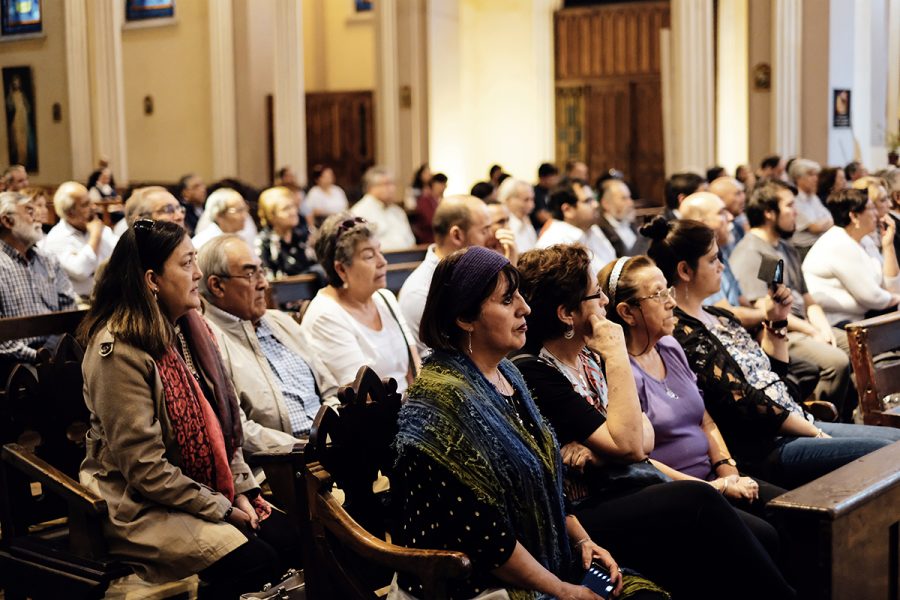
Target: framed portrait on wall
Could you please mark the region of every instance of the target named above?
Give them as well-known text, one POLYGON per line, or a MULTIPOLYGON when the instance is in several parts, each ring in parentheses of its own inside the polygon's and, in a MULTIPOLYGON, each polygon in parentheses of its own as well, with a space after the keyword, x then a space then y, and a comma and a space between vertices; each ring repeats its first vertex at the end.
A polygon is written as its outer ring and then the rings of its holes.
POLYGON ((19 67, 6 67, 2 69, 5 111, 8 136, 8 155, 10 164, 21 164, 30 172, 38 172, 38 162, 34 88, 31 67, 21 66, 19 67))
POLYGON ((32 34, 38 34, 42 32, 41 0, 0 0, 0 8, 3 12, 0 16, 0 37, 8 37, 32 34))
POLYGON ((373 0, 354 0, 355 11, 358 13, 371 12, 373 9, 373 0))
POLYGON ((157 19, 174 18, 175 4, 174 0, 125 0, 126 6, 125 17, 126 21, 140 21, 152 19, 157 19))

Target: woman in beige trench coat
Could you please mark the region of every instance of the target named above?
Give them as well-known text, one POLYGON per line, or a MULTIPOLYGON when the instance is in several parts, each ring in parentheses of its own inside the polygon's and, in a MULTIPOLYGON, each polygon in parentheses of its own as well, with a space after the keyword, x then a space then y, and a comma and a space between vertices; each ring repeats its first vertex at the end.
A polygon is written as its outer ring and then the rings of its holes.
POLYGON ((80 337, 87 346, 83 363, 85 400, 91 412, 91 426, 87 436, 87 456, 81 468, 81 482, 107 500, 110 514, 104 530, 112 553, 132 565, 141 577, 154 582, 178 579, 198 572, 217 599, 257 590, 299 561, 298 539, 283 513, 267 505, 242 455, 239 408, 212 337, 197 309, 200 303, 196 285, 201 275, 190 238, 178 224, 141 220, 122 236, 96 285, 93 304, 81 328, 80 337))

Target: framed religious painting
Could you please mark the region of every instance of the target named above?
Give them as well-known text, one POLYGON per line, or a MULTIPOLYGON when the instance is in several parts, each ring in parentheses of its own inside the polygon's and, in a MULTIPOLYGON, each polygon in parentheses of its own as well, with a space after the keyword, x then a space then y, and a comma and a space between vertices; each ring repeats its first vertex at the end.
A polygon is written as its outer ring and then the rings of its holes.
POLYGON ((2 69, 2 74, 7 131, 9 164, 21 164, 30 172, 38 172, 38 162, 34 88, 31 67, 21 66, 19 67, 6 67, 2 69))

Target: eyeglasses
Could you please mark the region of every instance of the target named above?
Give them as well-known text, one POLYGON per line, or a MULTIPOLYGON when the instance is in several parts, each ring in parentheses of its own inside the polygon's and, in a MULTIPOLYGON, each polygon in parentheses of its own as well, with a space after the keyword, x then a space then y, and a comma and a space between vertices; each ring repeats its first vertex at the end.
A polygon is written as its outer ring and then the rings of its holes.
POLYGON ((252 267, 247 267, 244 273, 240 274, 233 274, 227 273, 217 275, 223 279, 229 279, 233 278, 240 279, 245 279, 249 282, 265 279, 265 272, 263 268, 259 266, 254 266, 252 267))
POLYGON ((601 299, 605 297, 605 295, 601 290, 600 292, 593 294, 585 296, 581 299, 581 303, 582 302, 598 299, 601 299))
POLYGON ((245 213, 249 212, 249 207, 245 204, 235 207, 231 207, 227 208, 224 212, 228 214, 234 214, 245 213))
POLYGON ((182 205, 178 204, 168 204, 153 211, 153 214, 161 213, 163 214, 170 215, 178 213, 184 213, 185 209, 182 205))
POLYGON ((638 302, 651 299, 661 304, 670 299, 675 300, 676 295, 676 291, 674 287, 669 287, 669 288, 660 290, 654 294, 642 297, 636 297, 634 300, 638 302))

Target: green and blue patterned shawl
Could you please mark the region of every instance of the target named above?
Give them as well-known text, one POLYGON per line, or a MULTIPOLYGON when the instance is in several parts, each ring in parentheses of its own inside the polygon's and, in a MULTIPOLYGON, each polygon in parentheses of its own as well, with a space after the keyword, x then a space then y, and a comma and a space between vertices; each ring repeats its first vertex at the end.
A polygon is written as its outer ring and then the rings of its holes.
MULTIPOLYGON (((525 413, 520 417, 538 424, 538 437, 533 437, 520 421, 514 409, 465 355, 435 351, 408 392, 408 398, 400 412, 398 435, 395 442, 399 455, 409 448, 414 448, 445 468, 482 501, 496 508, 509 519, 518 541, 548 570, 563 577, 571 559, 565 524, 559 447, 554 435, 541 416, 519 371, 507 359, 500 362, 500 370, 515 388, 525 413)), ((536 597, 521 590, 509 590, 513 598, 536 597)))

